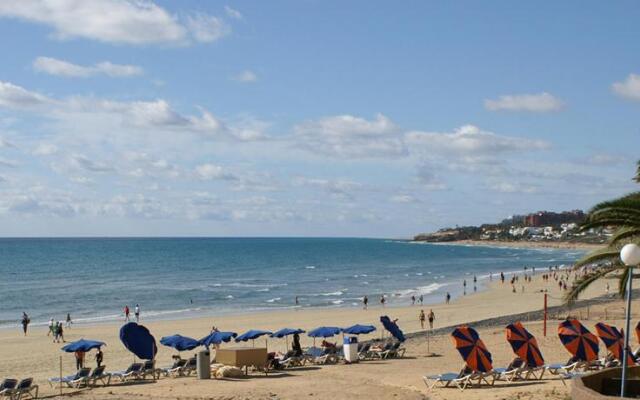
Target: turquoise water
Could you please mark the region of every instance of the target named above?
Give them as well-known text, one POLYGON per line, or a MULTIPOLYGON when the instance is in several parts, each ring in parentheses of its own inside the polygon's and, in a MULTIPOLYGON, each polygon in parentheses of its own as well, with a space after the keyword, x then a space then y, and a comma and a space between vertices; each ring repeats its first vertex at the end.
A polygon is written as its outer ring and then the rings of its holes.
POLYGON ((583 253, 569 250, 496 248, 417 244, 382 239, 252 238, 162 238, 74 239, 0 239, 0 327, 16 326, 24 310, 30 315, 33 323, 42 324, 52 317, 62 320, 68 311, 76 322, 98 322, 118 319, 126 303, 131 308, 139 302, 143 318, 173 318, 289 308, 295 307, 295 296, 299 297, 299 307, 356 307, 365 294, 376 305, 380 295, 385 294, 390 305, 409 304, 411 296, 423 294, 426 302, 442 302, 447 291, 454 296, 462 295, 462 279, 467 279, 469 292, 473 290, 473 274, 477 274, 479 289, 490 273, 521 271, 524 266, 542 268, 552 265, 570 264, 583 253))

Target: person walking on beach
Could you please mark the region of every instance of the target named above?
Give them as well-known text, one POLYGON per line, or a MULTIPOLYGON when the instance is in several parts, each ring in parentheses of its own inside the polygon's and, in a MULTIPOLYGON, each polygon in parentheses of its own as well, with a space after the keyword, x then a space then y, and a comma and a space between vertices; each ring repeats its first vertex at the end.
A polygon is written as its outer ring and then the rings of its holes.
POLYGON ((416 298, 415 295, 413 295, 411 296, 412 304, 413 305, 415 305, 416 298))
POLYGON ((420 310, 419 317, 419 321, 422 329, 424 330, 425 326, 426 317, 425 316, 424 310, 420 310))
POLYGON ((363 298, 363 308, 366 310, 368 306, 368 297, 365 295, 363 298))
POLYGON ((66 320, 66 328, 70 328, 71 326, 72 322, 71 318, 70 313, 67 313, 66 320))
POLYGON ((467 285, 466 280, 467 279, 463 280, 463 295, 466 295, 466 287, 467 285))
POLYGON ((127 304, 124 308, 125 322, 129 322, 130 320, 130 310, 127 304))
POLYGON ((75 352, 76 366, 77 370, 79 370, 82 368, 83 368, 85 356, 85 352, 81 350, 79 350, 75 352))
POLYGON ((48 323, 48 327, 47 336, 54 335, 55 335, 55 332, 53 330, 54 320, 55 319, 51 318, 48 323))
POLYGON ((450 302, 451 296, 449 292, 447 292, 446 295, 446 304, 449 304, 450 302))
POLYGON ((24 336, 27 336, 28 326, 30 322, 30 319, 26 313, 27 312, 23 312, 21 323, 23 328, 24 336))
POLYGON ((419 301, 422 306, 423 303, 423 297, 422 293, 419 297, 419 301))
POLYGON ((140 314, 140 309, 139 304, 136 304, 135 309, 135 314, 136 322, 139 322, 140 314))
POLYGON ((473 278, 474 288, 474 292, 478 291, 477 290, 477 278, 475 274, 473 278))
POLYGON ((58 335, 59 340, 62 340, 62 343, 66 343, 65 339, 64 338, 64 334, 63 325, 62 321, 58 321, 57 329, 58 335))
POLYGON ((102 348, 98 348, 95 358, 96 364, 98 368, 100 367, 103 361, 103 353, 101 349, 102 348))
POLYGON ((53 339, 53 343, 57 343, 58 341, 59 336, 58 329, 58 323, 57 321, 53 321, 51 331, 53 339))
POLYGON ((298 306, 299 304, 299 300, 298 296, 295 296, 295 305, 298 306))
POLYGON ((504 284, 505 278, 505 276, 503 272, 501 272, 500 275, 501 283, 504 284))
POLYGON ((380 303, 383 308, 385 307, 385 303, 386 301, 384 295, 381 295, 380 299, 380 303))
POLYGON ((432 330, 433 330, 433 323, 435 319, 435 315, 432 309, 430 309, 430 311, 428 315, 429 329, 432 330))

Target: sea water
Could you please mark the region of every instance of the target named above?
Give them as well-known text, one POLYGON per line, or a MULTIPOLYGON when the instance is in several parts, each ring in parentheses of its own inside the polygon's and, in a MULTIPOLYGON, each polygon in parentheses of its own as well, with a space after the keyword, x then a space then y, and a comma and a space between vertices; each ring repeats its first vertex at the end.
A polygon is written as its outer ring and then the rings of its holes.
POLYGON ((412 296, 423 295, 425 303, 441 302, 449 291, 453 297, 462 295, 463 280, 467 280, 467 292, 473 292, 473 275, 478 277, 478 291, 492 273, 495 280, 499 273, 523 272, 524 267, 542 269, 552 265, 569 265, 583 254, 579 251, 556 249, 527 249, 420 244, 383 239, 303 238, 44 238, 40 239, 0 239, 0 327, 17 326, 23 311, 28 312, 33 324, 45 324, 51 317, 62 320, 70 313, 75 323, 91 323, 121 319, 124 306, 140 305, 143 318, 177 318, 282 309, 324 307, 360 307, 363 296, 368 295, 371 304, 377 304, 381 295, 386 296, 388 306, 410 304, 412 296))

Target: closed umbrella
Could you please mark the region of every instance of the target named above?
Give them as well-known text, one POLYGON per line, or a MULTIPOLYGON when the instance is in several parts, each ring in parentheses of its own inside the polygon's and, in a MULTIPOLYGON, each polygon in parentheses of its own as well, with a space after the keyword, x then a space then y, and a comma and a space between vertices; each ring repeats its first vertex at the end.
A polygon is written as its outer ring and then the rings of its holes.
POLYGON ((480 338, 476 330, 467 326, 462 326, 457 328, 452 332, 451 336, 456 348, 462 357, 469 369, 480 372, 487 372, 492 370, 492 356, 480 338))
POLYGON ((391 320, 388 316, 382 316, 381 315, 380 320, 385 329, 391 333, 391 335, 401 342, 404 342, 406 339, 402 331, 395 322, 391 320))
POLYGON ((558 331, 559 338, 567 350, 576 358, 581 361, 589 362, 597 359, 599 350, 598 340, 596 336, 594 335, 576 319, 568 319, 559 324, 558 331))
POLYGON ((525 329, 521 322, 517 322, 506 326, 506 338, 513 350, 515 354, 527 363, 527 366, 534 368, 544 365, 544 360, 536 340, 534 336, 529 331, 525 329))

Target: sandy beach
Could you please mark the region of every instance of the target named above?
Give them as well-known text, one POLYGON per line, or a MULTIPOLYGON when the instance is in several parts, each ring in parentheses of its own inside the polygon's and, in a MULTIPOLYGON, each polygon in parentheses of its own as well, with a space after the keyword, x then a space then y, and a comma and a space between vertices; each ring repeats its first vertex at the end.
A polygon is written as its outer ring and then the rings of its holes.
MULTIPOLYGON (((451 329, 444 329, 431 338, 429 350, 439 356, 428 358, 425 335, 414 335, 405 344, 407 351, 404 359, 363 362, 355 365, 310 366, 273 373, 267 377, 256 372, 245 379, 200 381, 192 377, 162 379, 154 383, 115 385, 104 388, 73 390, 65 389, 65 393, 76 392, 82 398, 195 398, 240 399, 250 398, 287 399, 311 398, 322 399, 352 398, 445 399, 521 399, 564 398, 569 389, 554 377, 535 382, 497 383, 493 389, 469 389, 462 393, 456 389, 437 389, 428 393, 422 379, 423 375, 459 370, 463 364, 448 335, 451 329)), ((418 319, 420 306, 382 308, 378 305, 368 308, 299 310, 210 318, 144 322, 156 338, 176 333, 197 338, 204 336, 214 324, 222 330, 232 330, 240 333, 252 328, 274 330, 284 327, 298 327, 308 330, 321 325, 347 326, 355 323, 372 324, 379 330, 361 339, 380 337, 382 329, 379 318, 382 314, 398 319, 398 323, 405 333, 419 333, 421 329, 418 319)), ((436 315, 435 329, 446 327, 520 313, 525 313, 522 322, 538 339, 547 362, 564 362, 569 356, 556 335, 557 321, 550 321, 547 337, 542 337, 542 322, 535 318, 534 312, 543 306, 543 290, 548 289, 550 307, 561 304, 561 292, 554 281, 545 284, 538 274, 522 293, 520 284, 515 294, 508 283, 501 284, 495 278, 486 290, 459 298, 447 305, 424 306, 425 312, 432 308, 436 315)), ((44 328, 35 328, 24 338, 18 330, 0 330, 0 377, 34 377, 44 396, 55 396, 59 390, 48 387, 47 378, 58 375, 61 356, 64 375, 75 372, 74 355, 60 352, 61 345, 52 343, 44 328)), ((118 339, 119 324, 79 325, 66 330, 66 341, 83 338, 103 340, 108 344, 104 349, 107 370, 124 370, 134 359, 118 339)), ((504 366, 514 357, 504 337, 504 325, 502 321, 493 325, 479 324, 479 333, 494 356, 494 366, 504 366)), ((590 330, 607 313, 608 322, 619 325, 623 315, 620 301, 602 301, 595 305, 573 309, 572 314, 581 317, 590 330)), ((606 280, 595 283, 584 295, 584 299, 602 296, 605 292, 606 280)), ((160 366, 170 364, 174 350, 160 345, 157 359, 160 366)), ((284 340, 268 339, 268 351, 284 351, 284 340)), ((303 335, 303 346, 311 345, 313 340, 303 335)), ((88 353, 86 363, 93 367, 93 353, 88 353)), ((256 345, 264 345, 264 340, 258 340, 256 345)), ((183 357, 191 356, 190 352, 184 352, 183 357)))
POLYGON ((456 245, 479 246, 500 247, 523 248, 541 248, 560 249, 593 250, 600 248, 604 245, 600 244, 596 244, 573 242, 565 242, 543 241, 536 242, 532 241, 507 241, 485 240, 458 240, 460 241, 447 242, 442 244, 456 245))

